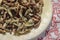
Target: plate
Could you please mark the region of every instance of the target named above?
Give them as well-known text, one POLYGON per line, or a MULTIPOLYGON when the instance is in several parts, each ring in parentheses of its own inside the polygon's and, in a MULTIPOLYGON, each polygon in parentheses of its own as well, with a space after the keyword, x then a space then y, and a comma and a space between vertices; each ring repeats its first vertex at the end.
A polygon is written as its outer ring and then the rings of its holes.
POLYGON ((0 34, 0 40, 28 40, 34 38, 42 33, 48 26, 51 20, 52 16, 52 5, 51 0, 43 0, 44 4, 43 11, 41 17, 42 17, 41 22, 38 28, 36 29, 31 30, 31 32, 25 35, 20 36, 16 36, 10 35, 8 32, 7 35, 4 35, 0 34))

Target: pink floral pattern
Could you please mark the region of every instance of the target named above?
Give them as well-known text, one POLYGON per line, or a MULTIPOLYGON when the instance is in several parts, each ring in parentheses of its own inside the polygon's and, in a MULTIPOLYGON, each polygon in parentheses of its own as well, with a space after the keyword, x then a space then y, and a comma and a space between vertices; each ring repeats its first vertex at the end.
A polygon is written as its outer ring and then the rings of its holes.
POLYGON ((52 11, 53 15, 52 20, 50 27, 45 31, 44 36, 45 37, 40 36, 37 40, 60 40, 60 0, 52 0, 52 5, 53 13, 52 11))

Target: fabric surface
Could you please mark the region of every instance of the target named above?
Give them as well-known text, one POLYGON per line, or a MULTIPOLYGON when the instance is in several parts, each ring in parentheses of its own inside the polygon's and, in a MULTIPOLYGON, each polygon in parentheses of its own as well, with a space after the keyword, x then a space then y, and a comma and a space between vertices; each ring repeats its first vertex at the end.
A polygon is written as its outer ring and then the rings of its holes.
POLYGON ((35 40, 60 40, 60 0, 52 0, 52 7, 53 13, 52 11, 53 14, 52 21, 46 31, 45 31, 40 35, 38 35, 40 36, 34 39, 35 40))

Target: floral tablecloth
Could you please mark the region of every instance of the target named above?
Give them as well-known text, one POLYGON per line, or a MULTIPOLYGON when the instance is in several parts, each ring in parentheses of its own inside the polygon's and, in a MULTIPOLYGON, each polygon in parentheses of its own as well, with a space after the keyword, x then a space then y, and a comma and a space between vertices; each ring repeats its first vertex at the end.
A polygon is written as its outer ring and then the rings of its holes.
POLYGON ((53 13, 52 11, 53 14, 52 21, 46 31, 40 35, 38 35, 40 36, 33 40, 60 40, 60 0, 52 0, 52 7, 53 13))

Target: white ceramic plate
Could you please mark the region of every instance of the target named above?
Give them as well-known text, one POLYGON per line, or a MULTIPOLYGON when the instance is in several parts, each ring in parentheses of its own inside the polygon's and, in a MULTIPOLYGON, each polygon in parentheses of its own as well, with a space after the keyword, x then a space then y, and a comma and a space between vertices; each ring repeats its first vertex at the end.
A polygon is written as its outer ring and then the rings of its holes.
POLYGON ((40 26, 36 29, 34 29, 28 34, 20 36, 14 36, 7 33, 7 35, 4 35, 0 34, 0 40, 28 40, 33 38, 41 34, 48 26, 51 20, 52 16, 52 7, 51 0, 42 0, 44 1, 44 5, 43 9, 42 18, 40 26))

